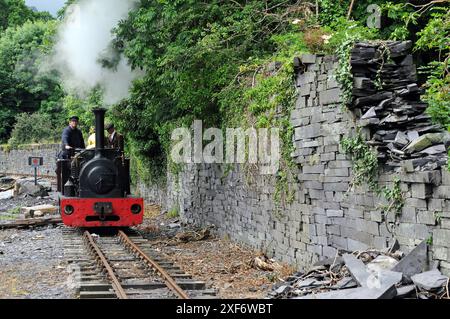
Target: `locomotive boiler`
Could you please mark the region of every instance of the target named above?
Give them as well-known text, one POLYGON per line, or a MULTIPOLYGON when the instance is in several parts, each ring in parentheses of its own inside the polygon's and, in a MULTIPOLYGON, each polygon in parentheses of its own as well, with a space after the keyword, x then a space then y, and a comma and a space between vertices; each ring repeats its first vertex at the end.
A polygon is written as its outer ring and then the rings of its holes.
POLYGON ((102 109, 95 109, 96 145, 95 149, 76 150, 69 159, 57 159, 57 176, 58 192, 60 192, 59 204, 61 216, 64 224, 73 227, 127 227, 142 224, 143 216, 143 198, 133 198, 130 193, 130 161, 121 150, 105 148, 104 118, 106 110, 102 109))

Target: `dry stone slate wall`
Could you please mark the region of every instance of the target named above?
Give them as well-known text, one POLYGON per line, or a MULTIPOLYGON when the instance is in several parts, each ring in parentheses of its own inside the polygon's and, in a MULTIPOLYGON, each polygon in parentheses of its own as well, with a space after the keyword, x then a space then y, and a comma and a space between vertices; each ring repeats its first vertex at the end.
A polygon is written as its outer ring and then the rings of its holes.
MULTIPOLYGON (((404 116, 396 128, 394 123, 389 129, 404 132, 409 143, 416 133, 408 134, 414 122, 409 116, 418 116, 419 136, 436 130, 423 113, 423 105, 417 98, 415 82, 416 78, 408 43, 398 43, 398 64, 389 65, 391 75, 396 74, 398 83, 391 82, 389 88, 393 94, 375 103, 375 116, 365 114, 372 108, 367 102, 362 109, 350 111, 341 106, 341 90, 333 75, 339 63, 334 56, 303 55, 296 61, 298 73, 297 83, 298 95, 296 106, 291 115, 291 122, 295 130, 294 142, 295 146, 294 159, 298 165, 298 182, 290 181, 290 187, 296 191, 294 201, 286 206, 281 215, 276 213, 273 197, 275 186, 275 177, 256 175, 249 181, 241 166, 235 166, 231 172, 225 173, 224 168, 217 164, 190 164, 177 176, 170 175, 167 188, 139 186, 141 193, 149 199, 161 204, 167 209, 178 208, 184 220, 202 225, 215 224, 221 234, 226 234, 235 240, 263 250, 270 255, 301 267, 307 267, 319 259, 336 256, 337 250, 355 251, 369 248, 384 249, 397 239, 403 251, 408 252, 421 241, 426 240, 431 244, 429 251, 430 261, 439 262, 442 271, 448 275, 450 271, 450 172, 438 167, 416 160, 431 155, 423 153, 414 157, 399 154, 399 158, 387 165, 383 158, 378 180, 380 187, 393 187, 395 178, 400 180, 400 188, 404 197, 404 205, 400 213, 387 213, 383 209, 389 202, 381 195, 375 194, 365 185, 349 191, 353 175, 351 158, 343 152, 340 143, 343 137, 352 135, 365 119, 371 124, 362 131, 369 141, 377 134, 374 118, 388 116, 389 109, 381 109, 378 104, 389 98, 394 98, 390 111, 394 111, 395 103, 409 98, 409 102, 401 103, 398 116, 407 114, 406 125, 404 116), (407 129, 399 130, 402 124, 407 129)), ((361 98, 363 90, 371 88, 373 79, 364 75, 364 68, 355 68, 355 98, 361 98)), ((390 131, 384 150, 401 149, 403 133, 399 136, 390 131)))
POLYGON ((56 176, 55 172, 56 168, 56 156, 60 149, 60 144, 45 144, 39 145, 25 145, 20 147, 20 149, 14 149, 10 150, 6 148, 0 149, 0 174, 34 174, 34 169, 28 165, 28 159, 30 156, 37 157, 43 157, 44 165, 38 169, 39 175, 56 176))

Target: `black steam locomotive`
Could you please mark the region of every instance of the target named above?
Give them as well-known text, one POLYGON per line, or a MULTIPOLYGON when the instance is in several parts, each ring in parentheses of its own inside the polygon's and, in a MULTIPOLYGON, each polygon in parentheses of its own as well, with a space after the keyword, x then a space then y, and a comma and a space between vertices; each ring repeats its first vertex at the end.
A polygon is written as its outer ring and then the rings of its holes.
POLYGON ((102 109, 94 109, 96 133, 96 148, 91 150, 76 150, 69 159, 57 159, 57 183, 60 194, 59 205, 62 218, 65 225, 73 227, 123 227, 137 225, 143 222, 143 198, 133 198, 130 193, 130 161, 121 150, 105 148, 104 120, 106 110, 102 109))

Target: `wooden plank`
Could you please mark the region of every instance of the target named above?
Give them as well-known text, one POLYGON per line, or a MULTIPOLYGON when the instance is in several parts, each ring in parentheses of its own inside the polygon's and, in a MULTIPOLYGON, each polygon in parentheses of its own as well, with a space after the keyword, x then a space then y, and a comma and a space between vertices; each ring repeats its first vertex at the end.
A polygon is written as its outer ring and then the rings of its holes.
POLYGON ((43 219, 43 218, 30 219, 20 220, 16 220, 12 222, 2 223, 0 223, 0 229, 8 229, 19 228, 34 227, 58 224, 62 223, 62 219, 58 217, 58 218, 43 219))

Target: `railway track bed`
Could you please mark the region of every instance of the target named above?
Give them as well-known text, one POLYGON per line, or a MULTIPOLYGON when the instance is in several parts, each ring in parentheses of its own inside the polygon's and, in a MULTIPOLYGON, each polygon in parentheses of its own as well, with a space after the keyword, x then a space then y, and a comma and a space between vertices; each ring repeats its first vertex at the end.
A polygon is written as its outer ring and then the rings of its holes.
POLYGON ((116 233, 97 236, 88 231, 83 232, 75 229, 63 229, 65 258, 71 266, 72 273, 70 277, 72 283, 76 289, 80 299, 114 298, 127 299, 171 299, 180 298, 184 299, 211 298, 216 298, 216 291, 207 287, 205 282, 196 280, 186 273, 161 253, 153 248, 148 241, 132 230, 120 231, 116 233))

